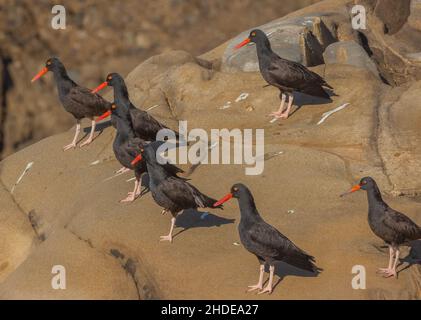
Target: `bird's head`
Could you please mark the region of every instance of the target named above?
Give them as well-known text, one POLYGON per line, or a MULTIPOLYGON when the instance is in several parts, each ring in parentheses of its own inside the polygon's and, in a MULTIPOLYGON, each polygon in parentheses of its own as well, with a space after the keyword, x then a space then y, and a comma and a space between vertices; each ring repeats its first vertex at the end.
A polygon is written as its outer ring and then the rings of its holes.
POLYGON ((340 195, 342 197, 351 193, 361 190, 367 190, 375 186, 375 181, 373 178, 369 177, 365 177, 360 180, 359 184, 358 184, 354 186, 348 191, 340 195))
POLYGON ((124 81, 122 77, 117 73, 111 73, 107 75, 106 80, 97 87, 91 91, 93 92, 91 93, 96 93, 108 86, 113 86, 113 87, 121 83, 124 83, 124 81))
POLYGON ((45 67, 32 78, 31 82, 33 82, 37 80, 47 73, 49 71, 53 71, 58 70, 63 68, 63 65, 59 59, 55 57, 52 57, 47 60, 45 64, 45 67))
POLYGON ((239 199, 243 194, 248 193, 249 193, 248 188, 244 185, 240 183, 236 183, 238 184, 234 184, 231 188, 230 193, 227 194, 215 203, 213 206, 216 207, 228 201, 233 198, 235 198, 239 199))
POLYGON ((157 164, 162 164, 166 163, 165 159, 161 156, 160 151, 160 146, 161 146, 166 142, 162 141, 155 141, 150 143, 140 150, 139 155, 132 161, 132 165, 136 165, 135 164, 143 159, 149 163, 152 164, 159 163, 157 164))
POLYGON ((134 166, 138 163, 143 159, 143 155, 145 151, 144 148, 140 148, 139 151, 138 155, 131 161, 131 165, 134 166))
POLYGON ((240 43, 235 46, 236 49, 238 49, 252 42, 252 43, 265 42, 267 41, 267 37, 265 33, 262 30, 258 29, 253 29, 249 34, 248 38, 247 38, 240 43))

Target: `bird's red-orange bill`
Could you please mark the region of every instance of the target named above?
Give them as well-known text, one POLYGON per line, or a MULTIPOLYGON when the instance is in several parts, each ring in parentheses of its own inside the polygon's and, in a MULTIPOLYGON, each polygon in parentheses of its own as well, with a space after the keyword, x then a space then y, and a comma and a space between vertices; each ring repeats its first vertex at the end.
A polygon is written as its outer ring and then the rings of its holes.
POLYGON ((231 193, 229 193, 214 204, 213 207, 217 207, 222 204, 226 202, 232 198, 233 196, 233 194, 231 193))
POLYGON ((32 78, 31 82, 33 82, 37 80, 48 72, 48 71, 47 67, 44 67, 39 73, 32 78))
POLYGON ((246 38, 245 40, 235 46, 235 49, 238 49, 244 46, 250 42, 251 41, 250 38, 246 38))
POLYGON ((111 111, 108 111, 104 113, 96 119, 96 123, 97 122, 101 121, 111 115, 111 111))
POLYGON ((358 184, 358 185, 353 186, 350 190, 340 195, 340 197, 342 197, 349 194, 359 190, 361 189, 361 185, 358 184))
POLYGON ((142 160, 142 157, 140 153, 139 155, 135 157, 133 161, 132 160, 131 165, 133 165, 133 166, 137 163, 142 160))
POLYGON ((96 88, 91 91, 91 93, 96 93, 101 90, 108 86, 108 83, 106 82, 104 82, 101 84, 96 88))

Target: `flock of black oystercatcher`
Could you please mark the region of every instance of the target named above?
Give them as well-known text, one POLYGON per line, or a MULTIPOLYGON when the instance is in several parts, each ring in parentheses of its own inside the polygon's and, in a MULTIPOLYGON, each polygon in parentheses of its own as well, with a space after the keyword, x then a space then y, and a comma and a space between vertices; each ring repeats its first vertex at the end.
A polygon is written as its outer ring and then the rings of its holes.
MULTIPOLYGON (((238 229, 241 242, 247 250, 256 256, 260 264, 259 280, 257 284, 249 287, 248 291, 259 290, 259 293, 272 293, 275 264, 281 261, 301 269, 317 274, 322 270, 315 265, 315 258, 301 249, 275 228, 263 220, 256 207, 251 191, 243 184, 234 184, 228 194, 218 201, 204 194, 178 174, 184 171, 172 164, 160 164, 158 149, 163 142, 155 140, 159 130, 167 128, 147 112, 137 108, 130 101, 128 91, 123 78, 118 73, 110 73, 104 82, 95 89, 90 90, 80 86, 70 79, 64 66, 58 58, 49 58, 44 67, 31 81, 37 80, 49 71, 53 72, 58 90, 59 98, 65 110, 73 115, 77 121, 75 135, 72 143, 64 147, 65 151, 76 147, 81 119, 88 118, 92 121, 91 131, 87 140, 79 146, 85 146, 93 141, 96 122, 111 116, 111 122, 116 131, 113 147, 114 155, 123 167, 118 172, 133 170, 136 178, 134 190, 121 202, 133 201, 149 189, 156 204, 163 208, 162 213, 172 213, 169 235, 161 236, 161 241, 173 242, 173 231, 177 216, 187 209, 210 208, 222 208, 222 204, 234 197, 238 199, 241 217, 238 229), (107 86, 112 86, 114 90, 114 103, 108 102, 96 93, 107 86), (149 184, 141 192, 141 178, 144 173, 149 174, 149 184), (263 279, 265 265, 269 265, 269 282, 263 289, 263 279)), ((322 77, 298 63, 281 58, 272 51, 269 40, 263 31, 256 29, 250 32, 249 37, 235 47, 239 49, 249 43, 255 43, 256 47, 260 71, 267 83, 279 89, 281 93, 281 104, 278 111, 271 114, 276 119, 287 119, 292 108, 294 91, 330 100, 329 94, 325 88, 333 89, 322 77), (285 110, 286 94, 288 95, 288 104, 285 110)), ((367 191, 369 207, 368 221, 372 231, 389 245, 390 255, 388 268, 378 269, 386 277, 397 276, 396 268, 399 257, 399 246, 407 244, 411 241, 421 239, 421 228, 407 216, 392 209, 382 200, 381 193, 374 179, 365 177, 347 193, 362 189, 367 191)))

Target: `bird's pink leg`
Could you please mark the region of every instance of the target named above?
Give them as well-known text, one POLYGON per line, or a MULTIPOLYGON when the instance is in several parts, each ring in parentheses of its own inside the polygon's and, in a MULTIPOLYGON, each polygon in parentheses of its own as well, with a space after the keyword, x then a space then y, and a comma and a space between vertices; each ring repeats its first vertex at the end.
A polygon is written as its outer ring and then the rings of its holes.
POLYGON ((73 140, 70 144, 63 147, 63 150, 66 151, 70 149, 75 148, 76 146, 77 139, 80 133, 80 122, 78 119, 76 126, 75 134, 73 140))
POLYGON ((258 294, 262 294, 268 292, 270 294, 272 293, 273 281, 275 267, 274 266, 270 266, 269 270, 270 270, 269 280, 267 286, 262 290, 258 292, 258 294))
POLYGON ((289 114, 291 110, 293 103, 294 98, 292 94, 289 94, 289 99, 287 108, 280 116, 280 118, 285 119, 287 119, 289 116, 289 114))
POLYGON ((279 108, 278 111, 274 112, 273 112, 268 116, 272 116, 276 118, 280 116, 282 113, 284 109, 284 104, 286 100, 286 95, 282 93, 281 98, 281 103, 279 108))
POLYGON ((97 121, 93 120, 91 122, 91 131, 89 136, 80 146, 81 148, 86 145, 88 145, 93 141, 94 131, 95 133, 96 122, 97 121))
POLYGON ((140 193, 140 183, 136 178, 135 185, 133 192, 129 192, 127 197, 121 200, 120 199, 120 203, 127 202, 133 202, 137 197, 140 193))
POLYGON ((257 284, 256 285, 248 286, 249 289, 246 291, 250 292, 256 290, 262 290, 263 286, 263 282, 264 268, 264 264, 261 264, 260 267, 259 280, 257 284))
POLYGON ((377 272, 380 273, 384 273, 390 270, 391 270, 394 256, 394 251, 392 247, 393 246, 389 246, 389 263, 387 268, 379 268, 377 272))
POLYGON ((173 240, 172 236, 173 230, 175 225, 176 217, 173 216, 171 219, 171 224, 169 234, 166 236, 160 236, 160 241, 168 241, 172 243, 172 238, 173 240))
POLYGON ((395 248, 391 246, 389 248, 390 256, 389 260, 389 264, 388 268, 381 268, 377 271, 384 274, 384 277, 388 278, 389 277, 397 277, 396 268, 399 259, 399 255, 400 253, 398 248, 395 248), (394 257, 394 262, 393 260, 394 257))

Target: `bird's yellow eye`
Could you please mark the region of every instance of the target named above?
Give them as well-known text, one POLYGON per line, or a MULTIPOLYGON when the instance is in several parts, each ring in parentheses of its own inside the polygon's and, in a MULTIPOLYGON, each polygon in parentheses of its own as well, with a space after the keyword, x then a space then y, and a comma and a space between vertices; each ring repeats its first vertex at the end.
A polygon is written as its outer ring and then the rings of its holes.
POLYGON ((233 188, 234 191, 238 191, 238 188, 236 187, 233 188))
POLYGON ((116 105, 114 104, 112 104, 112 108, 113 110, 116 109, 116 105))
POLYGON ((256 33, 255 32, 252 32, 251 36, 254 36, 252 37, 256 36, 256 33))
POLYGON ((143 147, 142 149, 139 150, 143 153, 144 151, 143 147))
POLYGON ((51 61, 47 61, 47 65, 51 65, 51 61))
POLYGON ((112 76, 108 76, 108 80, 112 80, 112 76))

